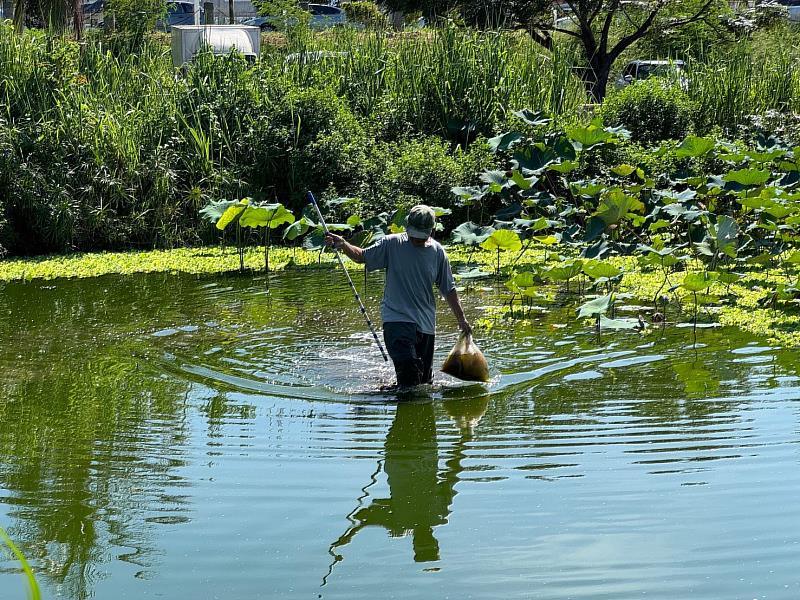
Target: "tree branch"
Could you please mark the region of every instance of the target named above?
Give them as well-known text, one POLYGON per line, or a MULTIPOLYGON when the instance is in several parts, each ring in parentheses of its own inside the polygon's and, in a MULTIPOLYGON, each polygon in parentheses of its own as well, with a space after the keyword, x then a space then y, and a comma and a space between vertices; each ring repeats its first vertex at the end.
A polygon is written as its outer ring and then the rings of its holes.
POLYGON ((611 63, 627 48, 635 42, 643 37, 651 27, 656 17, 664 6, 665 2, 663 0, 658 3, 656 8, 651 12, 645 20, 634 32, 620 40, 608 54, 611 63))
POLYGON ((671 27, 680 27, 697 21, 701 19, 714 2, 716 0, 709 0, 692 16, 681 20, 670 22, 669 25, 671 27))

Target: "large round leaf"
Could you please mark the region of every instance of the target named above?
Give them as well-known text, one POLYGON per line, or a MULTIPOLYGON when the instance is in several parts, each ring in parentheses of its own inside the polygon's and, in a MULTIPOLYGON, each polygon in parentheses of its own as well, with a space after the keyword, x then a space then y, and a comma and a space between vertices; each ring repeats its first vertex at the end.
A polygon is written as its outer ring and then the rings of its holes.
POLYGON ((583 267, 583 272, 589 277, 593 279, 606 278, 614 278, 621 274, 621 270, 617 267, 609 262, 592 259, 584 262, 583 267))
POLYGON ((489 237, 495 230, 492 226, 481 226, 470 221, 461 224, 452 231, 452 238, 453 242, 463 244, 469 246, 478 245, 489 237))
POLYGON ((684 278, 681 287, 691 292, 699 292, 711 286, 717 279, 717 272, 696 272, 694 273, 687 273, 684 278))
POLYGON ((679 158, 694 157, 698 157, 708 153, 715 147, 716 143, 714 139, 691 136, 687 136, 675 151, 675 156, 679 158))
POLYGON ((770 178, 770 172, 766 170, 750 169, 741 169, 728 172, 723 178, 724 181, 737 183, 744 186, 756 186, 764 183, 770 178))
POLYGON ((481 247, 489 250, 518 251, 522 248, 522 243, 519 236, 516 232, 511 230, 501 229, 493 232, 486 240, 481 243, 481 247))
POLYGON ((218 230, 223 230, 230 224, 237 220, 249 206, 251 200, 247 199, 243 199, 237 203, 228 207, 217 221, 216 226, 218 230))
POLYGON ((252 228, 261 227, 266 227, 272 229, 286 223, 293 223, 295 219, 294 215, 289 211, 280 203, 256 205, 248 206, 241 216, 239 222, 242 227, 248 227, 252 228))

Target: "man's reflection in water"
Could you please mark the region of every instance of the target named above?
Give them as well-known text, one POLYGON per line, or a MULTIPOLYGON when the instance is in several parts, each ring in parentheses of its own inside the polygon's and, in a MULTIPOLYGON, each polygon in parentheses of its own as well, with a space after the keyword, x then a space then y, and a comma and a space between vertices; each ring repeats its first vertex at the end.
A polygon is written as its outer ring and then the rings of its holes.
POLYGON ((385 441, 384 466, 389 486, 390 498, 375 498, 370 505, 356 510, 349 517, 354 524, 329 548, 335 563, 342 559, 336 550, 349 543, 361 529, 371 526, 383 526, 393 538, 412 534, 414 558, 417 562, 437 561, 440 557, 439 545, 434 535, 434 527, 446 523, 455 494, 455 486, 461 473, 466 444, 471 437, 474 427, 485 412, 489 396, 464 400, 452 400, 442 403, 463 433, 445 460, 444 468, 440 471, 434 403, 400 403, 385 441))

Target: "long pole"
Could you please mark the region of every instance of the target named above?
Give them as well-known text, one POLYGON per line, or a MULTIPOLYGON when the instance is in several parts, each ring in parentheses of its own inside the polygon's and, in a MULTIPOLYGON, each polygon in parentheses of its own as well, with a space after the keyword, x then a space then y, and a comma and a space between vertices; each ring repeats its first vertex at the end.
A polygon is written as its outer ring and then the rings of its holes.
MULTIPOLYGON (((360 311, 364 317, 376 343, 380 350, 384 360, 388 362, 388 357, 384 348, 376 332, 373 324, 367 314, 366 309, 354 284, 346 268, 339 252, 334 246, 333 248, 338 261, 344 272, 348 282, 359 306, 360 311)), ((314 206, 325 234, 329 233, 327 225, 313 194, 309 191, 307 194, 308 201, 314 206)))

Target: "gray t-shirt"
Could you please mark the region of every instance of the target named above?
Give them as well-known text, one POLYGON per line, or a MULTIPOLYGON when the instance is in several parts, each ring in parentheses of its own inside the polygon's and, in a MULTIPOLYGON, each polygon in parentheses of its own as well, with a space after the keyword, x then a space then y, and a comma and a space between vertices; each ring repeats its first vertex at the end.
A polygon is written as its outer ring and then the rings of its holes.
POLYGON ((448 258, 444 248, 430 237, 424 247, 415 247, 405 232, 387 236, 365 249, 363 255, 367 271, 386 269, 385 286, 381 314, 383 322, 415 322, 422 333, 435 334, 435 300, 432 287, 434 283, 444 297, 455 289, 455 284, 448 258))

